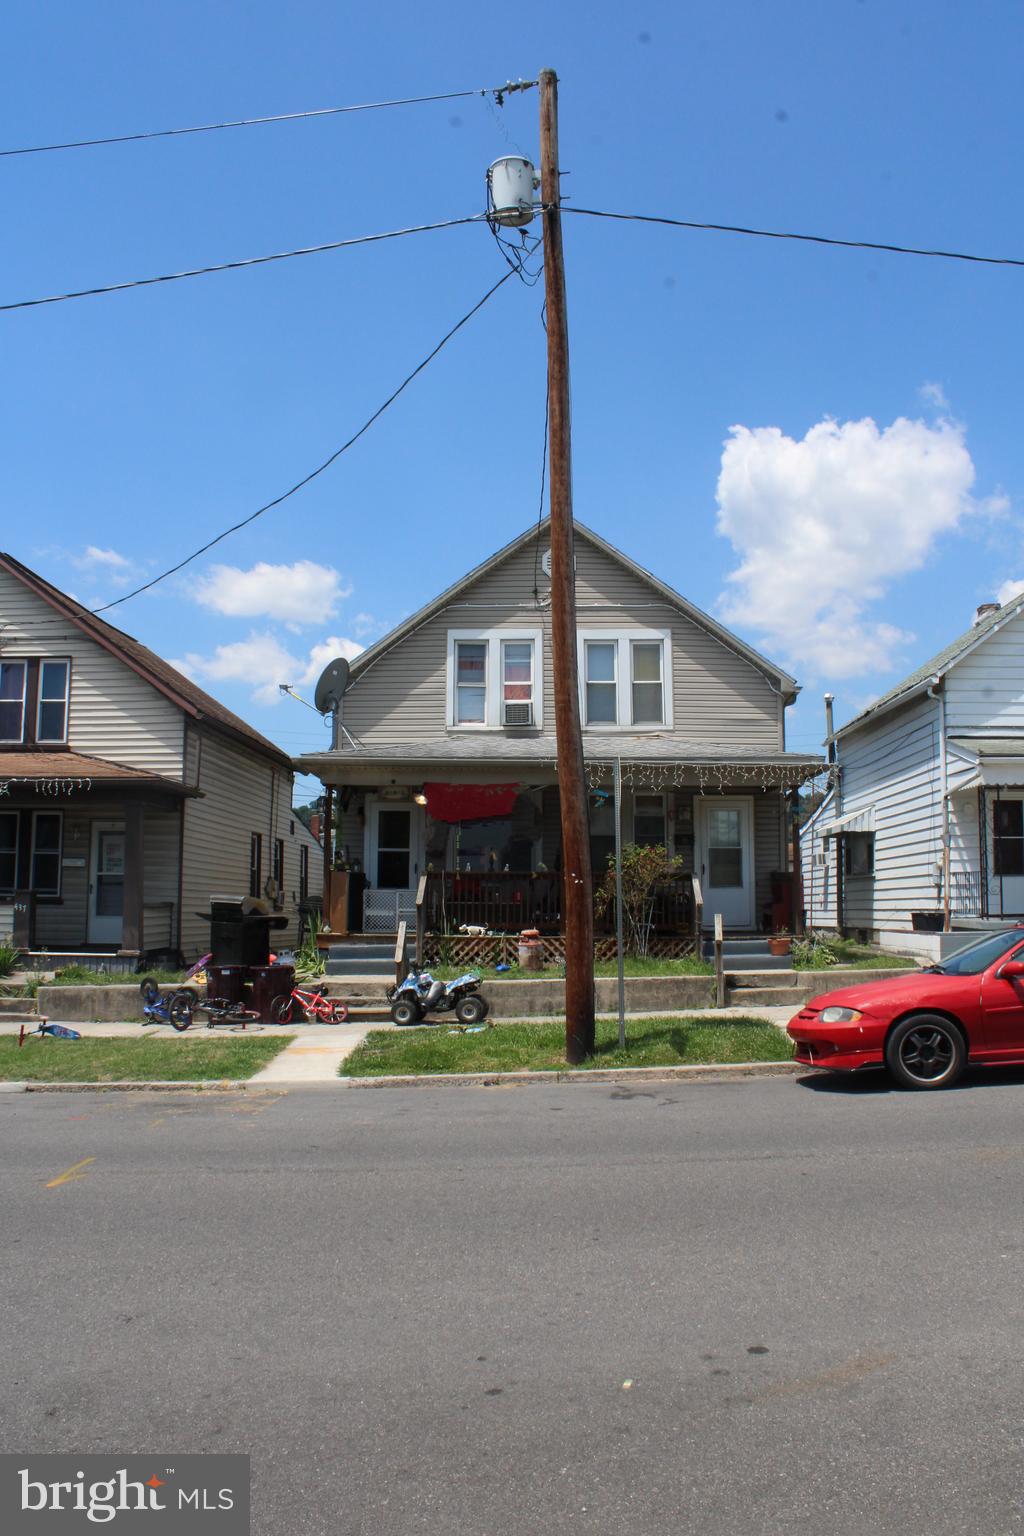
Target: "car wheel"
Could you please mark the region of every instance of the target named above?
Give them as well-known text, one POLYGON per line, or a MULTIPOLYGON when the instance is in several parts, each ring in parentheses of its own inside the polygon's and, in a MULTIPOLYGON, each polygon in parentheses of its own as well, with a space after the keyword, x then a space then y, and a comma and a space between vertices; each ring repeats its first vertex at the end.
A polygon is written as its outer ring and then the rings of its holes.
POLYGON ((400 998, 392 1004, 390 1011, 392 1020, 396 1025, 405 1026, 414 1025, 420 1022, 421 1014, 419 1007, 411 998, 400 998))
POLYGON ((487 1007, 482 997, 472 994, 462 998, 457 1002, 455 1011, 458 1021, 465 1025, 474 1025, 483 1021, 487 1015, 487 1007))
POLYGON ((894 1078, 903 1087, 919 1091, 949 1087, 961 1076, 966 1064, 967 1053, 965 1040, 959 1028, 940 1016, 920 1015, 905 1020, 892 1031, 887 1042, 885 1052, 886 1065, 894 1078))

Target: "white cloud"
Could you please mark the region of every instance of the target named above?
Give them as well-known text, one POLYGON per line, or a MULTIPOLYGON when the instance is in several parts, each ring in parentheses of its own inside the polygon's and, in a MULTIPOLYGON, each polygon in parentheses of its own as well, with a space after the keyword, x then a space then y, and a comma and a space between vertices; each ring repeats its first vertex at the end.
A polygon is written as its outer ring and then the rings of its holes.
POLYGON ((760 635, 767 651, 798 670, 831 679, 891 669, 914 635, 872 615, 870 609, 898 578, 922 566, 940 535, 954 531, 974 511, 1002 511, 1006 501, 994 497, 979 506, 971 494, 975 472, 961 425, 943 419, 933 424, 900 418, 883 429, 867 418, 840 424, 831 420, 820 421, 798 442, 777 428, 733 427, 724 446, 717 489, 719 532, 730 540, 739 558, 720 605, 725 620, 760 635))
POLYGON ((945 417, 949 417, 951 413, 951 407, 947 396, 941 384, 933 381, 928 381, 920 386, 919 393, 925 403, 945 417))
POLYGON ((72 564, 89 578, 112 582, 114 586, 126 586, 143 575, 144 567, 114 549, 88 545, 82 554, 72 557, 72 564))
POLYGON ((200 683, 233 682, 248 687, 253 701, 265 705, 279 703, 282 697, 278 686, 288 682, 294 687, 307 687, 315 682, 328 662, 340 654, 351 661, 364 648, 356 641, 332 635, 313 646, 305 656, 292 654, 273 633, 252 631, 247 639, 217 646, 211 656, 191 652, 171 663, 186 676, 200 683))
POLYGON ((356 635, 363 638, 370 634, 383 628, 382 623, 371 614, 366 612, 358 612, 351 621, 351 625, 356 635))
POLYGON ((1008 579, 1001 585, 996 594, 996 600, 1002 605, 1008 604, 1014 599, 1024 593, 1024 578, 1008 579))
POLYGON ((226 616, 254 619, 268 617, 290 625, 305 626, 321 623, 334 615, 341 600, 351 594, 351 588, 343 588, 338 571, 310 560, 300 560, 291 565, 260 562, 247 570, 227 565, 216 565, 190 588, 193 598, 204 606, 226 616))

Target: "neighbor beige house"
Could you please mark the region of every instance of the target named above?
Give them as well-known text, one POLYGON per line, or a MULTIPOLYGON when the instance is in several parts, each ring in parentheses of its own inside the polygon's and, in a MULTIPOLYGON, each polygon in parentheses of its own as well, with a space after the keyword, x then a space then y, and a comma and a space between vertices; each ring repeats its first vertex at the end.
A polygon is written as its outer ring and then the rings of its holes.
MULTIPOLYGON (((318 774, 334 795, 338 863, 364 873, 368 883, 354 925, 366 932, 394 932, 401 919, 412 919, 420 874, 426 874, 430 928, 473 922, 509 930, 533 924, 556 933, 561 921, 561 847, 553 703, 548 523, 543 521, 483 563, 353 661, 335 749, 302 757, 302 770, 318 774)), ((787 794, 824 768, 821 758, 785 751, 785 710, 799 691, 794 679, 655 576, 577 521, 575 529, 580 710, 590 790, 590 825, 594 871, 605 870, 614 832, 609 791, 614 760, 622 764, 625 838, 665 846, 680 857, 685 877, 664 898, 658 921, 662 931, 693 935, 692 872, 700 877, 706 924, 719 912, 732 931, 756 930, 773 921, 773 896, 787 880, 787 794)))
POLYGON ((204 953, 210 929, 201 916, 213 894, 268 896, 289 918, 289 928, 275 937, 280 946, 297 938, 299 904, 322 887, 322 851, 292 812, 293 771, 290 760, 279 748, 135 639, 84 608, 9 555, 0 555, 0 933, 17 930, 26 949, 69 955, 105 953, 125 963, 136 957, 204 953))

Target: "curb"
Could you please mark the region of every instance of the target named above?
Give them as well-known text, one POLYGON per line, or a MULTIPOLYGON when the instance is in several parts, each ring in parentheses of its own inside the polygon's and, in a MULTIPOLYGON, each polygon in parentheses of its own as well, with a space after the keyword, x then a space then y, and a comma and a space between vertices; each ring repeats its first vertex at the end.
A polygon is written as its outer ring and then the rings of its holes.
POLYGON ((808 1071, 806 1065, 795 1062, 780 1061, 624 1068, 497 1072, 485 1073, 398 1075, 371 1077, 351 1077, 339 1075, 338 1082, 349 1088, 530 1086, 554 1083, 606 1083, 646 1081, 694 1081, 740 1077, 792 1075, 808 1071))
MULTIPOLYGON (((106 1092, 119 1091, 171 1092, 176 1091, 194 1092, 203 1091, 228 1092, 247 1091, 254 1086, 252 1080, 139 1080, 96 1082, 74 1082, 8 1081, 0 1082, 0 1093, 106 1092)), ((275 1085, 267 1084, 265 1090, 270 1091, 275 1085)), ((260 1084, 255 1091, 264 1091, 260 1084)))

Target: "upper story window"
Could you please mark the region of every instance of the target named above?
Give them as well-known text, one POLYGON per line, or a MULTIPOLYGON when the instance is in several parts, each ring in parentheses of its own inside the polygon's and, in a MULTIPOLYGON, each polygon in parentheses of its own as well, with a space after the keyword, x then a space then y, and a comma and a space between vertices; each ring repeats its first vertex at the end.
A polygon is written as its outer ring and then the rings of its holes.
POLYGON ((584 726, 592 728, 646 728, 672 726, 670 635, 665 631, 580 631, 581 705, 584 726))
POLYGON ((542 634, 539 630, 459 631, 448 633, 448 683, 447 722, 449 727, 475 730, 540 726, 542 713, 542 699, 539 684, 542 634))
POLYGON ((0 660, 0 741, 6 744, 39 745, 63 744, 67 741, 70 662, 66 659, 41 659, 0 660))

